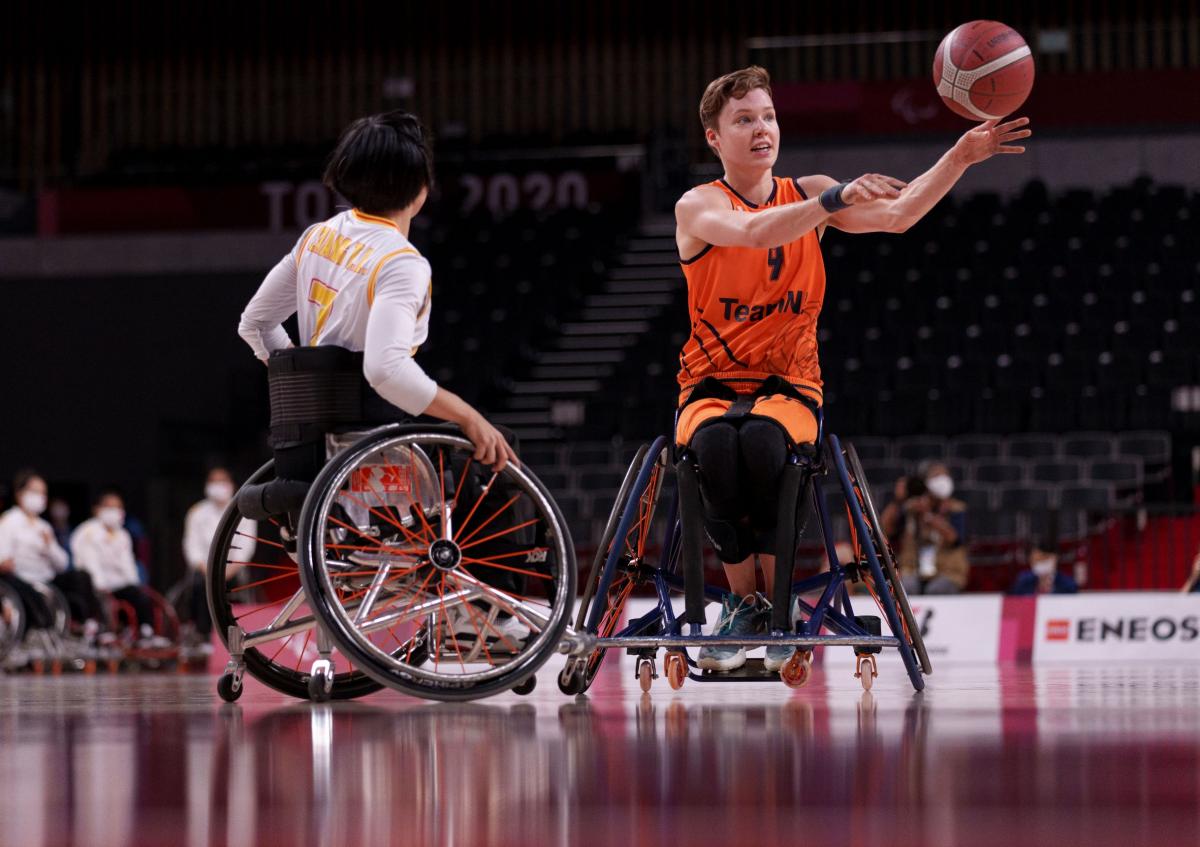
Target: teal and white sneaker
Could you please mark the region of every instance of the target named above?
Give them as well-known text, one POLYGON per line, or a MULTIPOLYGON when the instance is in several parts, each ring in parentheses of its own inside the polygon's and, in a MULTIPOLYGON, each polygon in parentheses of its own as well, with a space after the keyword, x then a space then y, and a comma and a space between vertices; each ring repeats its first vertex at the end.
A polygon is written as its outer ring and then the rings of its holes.
MULTIPOLYGON (((754 637, 759 631, 759 610, 754 595, 741 598, 729 593, 723 601, 721 614, 712 632, 713 635, 754 637)), ((740 646, 705 646, 700 650, 697 663, 702 670, 729 671, 742 667, 746 661, 746 649, 740 646)))
MULTIPOLYGON (((796 648, 789 646, 773 646, 767 648, 763 664, 764 668, 769 671, 779 671, 792 655, 796 648)), ((769 632, 770 627, 770 616, 771 604, 764 598, 760 598, 760 606, 764 608, 763 617, 763 630, 769 632)), ((791 605, 791 615, 790 620, 793 625, 798 617, 798 607, 797 598, 793 597, 791 605)))

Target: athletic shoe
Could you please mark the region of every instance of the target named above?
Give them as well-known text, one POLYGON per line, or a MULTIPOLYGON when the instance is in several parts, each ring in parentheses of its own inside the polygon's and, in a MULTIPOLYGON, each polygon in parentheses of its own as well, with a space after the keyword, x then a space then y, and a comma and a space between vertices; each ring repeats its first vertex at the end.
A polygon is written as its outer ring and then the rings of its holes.
MULTIPOLYGON (((793 654, 796 648, 792 646, 777 645, 767 647, 763 665, 767 671, 779 671, 793 654)), ((760 602, 765 608, 763 620, 764 631, 770 631, 770 618, 771 604, 763 597, 760 602)), ((793 598, 791 606, 791 622, 793 626, 798 616, 798 607, 797 598, 793 598)))
MULTIPOLYGON (((730 593, 723 600, 721 614, 711 635, 732 636, 752 636, 758 633, 759 625, 756 598, 753 594, 741 599, 730 593)), ((700 668, 705 670, 724 671, 734 670, 744 665, 746 660, 745 647, 734 646, 713 645, 704 647, 700 650, 697 663, 700 668)))
POLYGON ((502 649, 516 651, 531 635, 532 629, 516 617, 500 612, 490 623, 486 623, 490 615, 490 610, 473 607, 471 611, 460 605, 447 609, 447 617, 450 631, 461 647, 473 647, 480 633, 484 634, 486 645, 490 649, 495 645, 502 649))

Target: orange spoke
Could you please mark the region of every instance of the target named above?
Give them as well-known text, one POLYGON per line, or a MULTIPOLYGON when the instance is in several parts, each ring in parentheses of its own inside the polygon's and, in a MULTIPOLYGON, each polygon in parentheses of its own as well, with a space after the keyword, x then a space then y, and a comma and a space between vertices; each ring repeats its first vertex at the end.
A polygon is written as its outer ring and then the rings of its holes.
POLYGON ((303 662, 304 656, 312 635, 312 630, 310 629, 306 634, 304 642, 300 650, 295 666, 295 670, 299 672, 301 663, 303 662))
POLYGON ((412 488, 416 488, 415 495, 418 500, 414 500, 414 491, 407 492, 411 511, 415 511, 421 523, 431 538, 436 538, 437 536, 428 521, 425 515, 424 509, 418 502, 420 495, 420 481, 412 451, 410 448, 410 458, 409 465, 413 484, 412 488))
POLYGON ((469 472, 469 469, 473 461, 473 456, 468 454, 467 459, 464 465, 463 471, 457 484, 453 499, 456 506, 458 504, 461 491, 469 472))
POLYGON ((285 573, 253 582, 231 589, 227 590, 226 594, 232 594, 258 587, 259 586, 285 579, 294 579, 298 578, 298 573, 285 573))
MULTIPOLYGON (((480 640, 479 643, 490 665, 496 665, 487 648, 486 643, 486 639, 476 622, 476 615, 483 615, 470 602, 466 602, 462 606, 467 610, 468 616, 480 640)), ((505 642, 509 649, 514 653, 518 652, 515 645, 497 628, 488 622, 487 618, 483 616, 483 625, 492 629, 497 635, 501 641, 505 642)))
POLYGON ((494 482, 498 474, 493 472, 492 476, 487 483, 483 487, 480 493, 466 518, 459 527, 459 533, 464 532, 475 512, 485 496, 489 493, 491 486, 494 482))
MULTIPOLYGON (((330 550, 343 550, 373 552, 378 552, 378 548, 361 545, 335 544, 326 544, 325 547, 330 550)), ((422 555, 427 552, 427 549, 399 549, 389 546, 387 548, 389 555, 401 556, 410 555, 422 555)))
POLYGON ((491 562, 490 561, 516 557, 521 556, 527 556, 531 553, 537 552, 540 550, 544 550, 546 548, 530 548, 530 549, 484 557, 482 560, 491 562))
POLYGON ((542 579, 549 580, 554 579, 550 575, 504 565, 497 564, 480 559, 476 559, 468 557, 463 557, 462 562, 504 570, 542 579))
POLYGON ((375 545, 375 548, 366 548, 370 550, 382 550, 386 552, 391 552, 394 548, 376 540, 365 534, 356 528, 332 516, 327 520, 353 532, 365 540, 375 545))
POLYGON ((287 646, 295 636, 296 632, 286 638, 272 656, 271 656, 269 661, 273 663, 278 656, 287 646))
MULTIPOLYGON (((476 580, 478 584, 472 584, 470 587, 478 589, 490 594, 499 601, 507 603, 505 597, 500 594, 498 589, 493 588, 478 578, 464 567, 462 567, 464 573, 476 580)), ((534 599, 524 595, 519 594, 513 591, 506 591, 505 594, 515 599, 544 606, 549 609, 551 604, 540 599, 534 599)))
POLYGON ((287 565, 271 564, 251 562, 227 562, 226 565, 233 564, 242 567, 251 567, 278 570, 287 570, 293 572, 298 572, 298 566, 295 564, 287 565))
POLYGON ((464 545, 471 541, 475 536, 504 512, 520 497, 519 493, 514 496, 490 517, 481 524, 468 536, 460 542, 460 546, 464 545))
POLYGON ((258 606, 250 608, 239 615, 234 616, 234 620, 238 621, 252 614, 286 603, 289 598, 274 600, 258 606))
MULTIPOLYGON (((415 534, 400 522, 387 513, 381 512, 370 506, 364 501, 347 491, 340 491, 338 496, 346 496, 355 501, 362 507, 368 509, 369 512, 386 521, 393 526, 397 528, 413 543, 419 545, 423 543, 422 539, 415 534)), ((383 502, 383 496, 375 490, 372 484, 372 492, 383 502)))
POLYGON ((237 530, 236 529, 234 534, 245 538, 249 538, 257 542, 278 548, 279 549, 286 549, 283 544, 258 537, 247 534, 237 530))
POLYGON ((538 518, 532 519, 511 527, 481 539, 472 542, 472 543, 460 546, 460 550, 464 550, 517 531, 531 525, 538 523, 542 519, 538 518))

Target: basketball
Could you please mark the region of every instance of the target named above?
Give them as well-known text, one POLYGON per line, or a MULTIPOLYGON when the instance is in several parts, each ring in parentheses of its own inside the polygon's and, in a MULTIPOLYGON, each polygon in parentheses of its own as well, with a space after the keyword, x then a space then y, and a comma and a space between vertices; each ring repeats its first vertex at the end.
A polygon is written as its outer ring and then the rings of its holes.
POLYGON ((1017 31, 998 21, 978 20, 960 25, 947 34, 938 47, 934 58, 933 75, 938 94, 952 111, 967 119, 981 121, 1001 118, 1012 113, 1022 105, 1031 91, 1034 79, 1034 64, 1029 46, 1017 31))

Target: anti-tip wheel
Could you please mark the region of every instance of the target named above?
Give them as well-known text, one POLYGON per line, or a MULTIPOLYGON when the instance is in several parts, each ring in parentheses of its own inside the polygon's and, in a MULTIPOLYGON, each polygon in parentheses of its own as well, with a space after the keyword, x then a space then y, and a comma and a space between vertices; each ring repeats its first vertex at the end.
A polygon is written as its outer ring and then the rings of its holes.
POLYGON ((874 680, 878 675, 875 657, 870 654, 857 656, 855 677, 860 679, 864 691, 870 691, 873 685, 874 680))
POLYGON ((314 667, 307 683, 309 697, 312 702, 321 703, 329 700, 332 690, 332 674, 320 667, 314 667))
POLYGON ((222 700, 229 703, 234 702, 240 698, 244 687, 235 679, 233 675, 227 673, 219 677, 217 684, 217 691, 222 700))
POLYGON ((654 672, 653 661, 649 659, 640 659, 638 663, 637 675, 640 688, 643 693, 648 693, 651 689, 654 676, 654 672))
POLYGON ((559 689, 564 695, 573 696, 583 693, 585 689, 585 683, 582 665, 573 660, 569 660, 557 677, 557 682, 559 689))
POLYGON ((526 696, 532 693, 536 687, 537 680, 536 675, 531 675, 511 688, 512 692, 522 696, 526 696))
POLYGON ((780 678, 784 684, 791 688, 801 688, 811 680, 812 656, 811 651, 797 649, 780 670, 780 678))
POLYGON ((669 651, 664 658, 664 670, 671 688, 677 690, 683 686, 687 676, 687 662, 685 657, 682 653, 675 651, 669 651))

